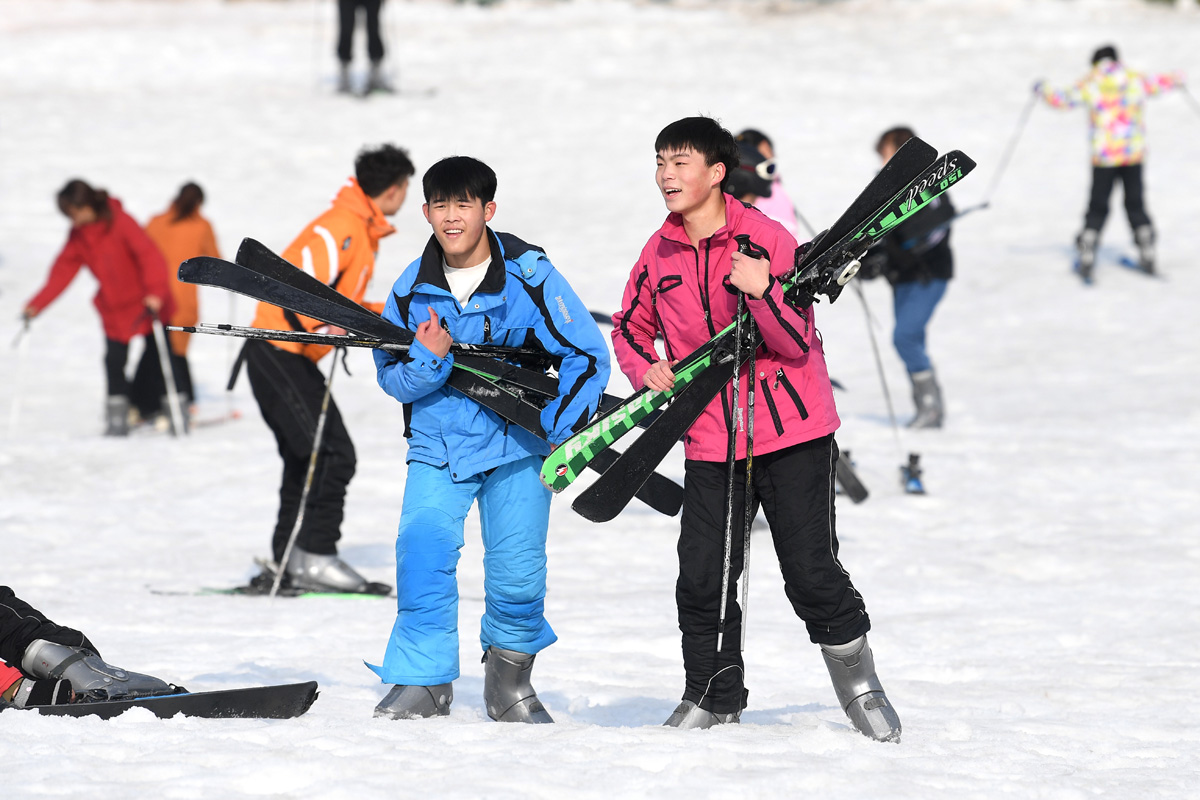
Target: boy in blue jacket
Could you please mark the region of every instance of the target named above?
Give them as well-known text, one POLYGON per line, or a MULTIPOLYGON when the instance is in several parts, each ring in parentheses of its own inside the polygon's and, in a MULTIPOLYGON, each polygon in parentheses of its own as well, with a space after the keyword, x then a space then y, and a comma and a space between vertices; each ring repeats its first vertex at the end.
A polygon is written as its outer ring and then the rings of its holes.
POLYGON ((416 333, 407 356, 376 350, 378 384, 405 407, 408 470, 396 548, 398 613, 381 667, 370 666, 392 688, 375 709, 375 715, 399 719, 449 714, 453 682, 459 675, 458 598, 456 574, 465 518, 472 503, 478 500, 484 550, 485 607, 480 638, 485 660, 484 702, 492 720, 537 723, 553 722, 529 683, 534 656, 557 639, 543 614, 546 589, 546 543, 551 495, 538 478, 543 458, 594 415, 609 376, 608 345, 585 307, 540 248, 486 227, 495 213, 496 175, 488 166, 473 158, 456 155, 438 162, 423 176, 424 213, 434 232, 423 253, 398 279, 386 304, 384 318, 416 333), (450 348, 453 341, 541 348, 558 361, 559 393, 541 412, 545 442, 446 386, 454 361, 450 348))

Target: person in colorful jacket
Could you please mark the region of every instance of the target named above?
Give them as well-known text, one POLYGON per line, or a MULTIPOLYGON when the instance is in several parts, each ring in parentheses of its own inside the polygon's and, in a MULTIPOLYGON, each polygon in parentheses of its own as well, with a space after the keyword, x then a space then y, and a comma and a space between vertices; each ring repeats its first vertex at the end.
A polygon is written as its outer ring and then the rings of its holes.
POLYGON ((746 702, 740 646, 742 621, 735 586, 744 564, 742 527, 746 462, 746 388, 754 380, 756 394, 753 472, 755 496, 769 522, 789 601, 807 627, 811 641, 820 645, 840 702, 859 731, 876 739, 899 740, 900 722, 875 675, 871 651, 864 636, 871 627, 865 604, 839 560, 834 520, 834 471, 839 452, 833 436, 840 424, 812 307, 798 307, 785 293, 780 279, 792 269, 796 241, 781 225, 722 191, 738 164, 738 147, 731 134, 712 119, 692 116, 667 125, 656 138, 656 182, 669 212, 663 226, 647 241, 629 277, 611 335, 619 365, 634 387, 665 391, 674 385, 673 365, 733 322, 739 290, 763 338, 753 374, 743 367, 737 398, 728 384, 685 434, 685 494, 678 547, 679 567, 676 595, 686 681, 682 700, 665 725, 688 729, 737 722, 746 702), (727 510, 738 523, 734 525, 723 643, 718 651, 727 510), (767 252, 767 258, 740 254, 734 237, 742 234, 767 252), (727 469, 730 426, 736 426, 736 466, 732 477, 727 469), (737 487, 732 510, 726 508, 727 480, 737 487), (658 353, 654 339, 662 335, 665 356, 658 353))
POLYGON ((1070 109, 1085 105, 1089 110, 1091 150, 1093 168, 1091 192, 1083 229, 1077 239, 1079 273, 1090 283, 1099 238, 1108 214, 1111 190, 1119 179, 1123 187, 1125 208, 1139 253, 1139 265, 1145 272, 1154 273, 1155 231, 1144 204, 1142 167, 1146 149, 1145 139, 1144 102, 1147 97, 1185 85, 1181 74, 1143 74, 1128 69, 1121 64, 1115 47, 1107 44, 1094 52, 1092 59, 1093 71, 1069 89, 1054 89, 1040 81, 1034 85, 1035 94, 1055 109, 1070 109))
POLYGON ((162 408, 162 376, 151 328, 152 315, 167 319, 174 311, 166 264, 160 251, 134 219, 126 213, 117 199, 79 179, 69 181, 56 196, 59 209, 73 223, 66 243, 52 265, 45 285, 26 304, 23 317, 28 321, 42 312, 65 290, 85 264, 99 282, 93 303, 100 314, 106 342, 105 361, 107 384, 105 436, 127 436, 131 401, 144 420, 153 417, 162 408), (135 336, 144 336, 145 348, 133 382, 128 381, 125 370, 130 342, 135 336))
MULTIPOLYGON (((330 208, 310 223, 282 254, 283 258, 357 303, 362 303, 373 272, 380 239, 395 231, 386 218, 398 212, 404 203, 414 167, 405 151, 391 145, 360 151, 355 163, 355 175, 337 193, 330 208)), ((279 510, 272 541, 275 570, 280 566, 298 514, 324 396, 326 379, 316 364, 331 350, 330 346, 248 339, 243 352, 252 390, 263 417, 274 434, 283 463, 279 510)), ((356 469, 356 452, 337 406, 330 398, 316 468, 300 530, 286 565, 286 586, 313 591, 357 592, 366 590, 368 581, 336 555, 346 491, 356 469)), ((260 301, 252 326, 259 329, 334 332, 323 323, 260 301)), ((275 574, 269 569, 255 579, 255 584, 270 586, 275 574)), ((364 304, 378 312, 382 305, 364 304)))
POLYGON ((397 719, 448 715, 460 664, 456 572, 465 519, 472 504, 478 502, 484 551, 484 610, 480 638, 485 660, 484 695, 488 716, 504 722, 552 723, 530 683, 534 657, 558 638, 544 615, 547 567, 546 546, 551 494, 538 477, 544 457, 593 417, 609 377, 608 348, 590 313, 541 249, 506 233, 494 233, 487 225, 496 212, 497 177, 485 163, 464 155, 439 160, 423 177, 424 213, 434 231, 423 253, 396 281, 382 316, 416 335, 407 356, 375 350, 379 386, 405 407, 408 468, 396 547, 398 612, 381 666, 370 667, 391 689, 375 709, 375 715, 397 719), (539 348, 558 361, 559 393, 541 410, 541 423, 547 442, 510 423, 445 385, 454 366, 453 342, 539 348))
POLYGON ((102 661, 98 650, 81 631, 55 624, 34 607, 17 597, 11 588, 0 585, 0 709, 117 699, 171 693, 175 689, 160 679, 119 669, 102 661))
MULTIPOLYGON (((167 211, 152 218, 146 227, 146 232, 163 253, 171 279, 170 286, 176 309, 168 321, 172 326, 195 326, 198 322, 198 288, 196 284, 179 281, 177 276, 179 264, 192 257, 206 256, 220 258, 212 225, 200 212, 204 199, 204 192, 198 184, 190 181, 181 188, 167 211)), ((187 355, 190 334, 182 331, 168 332, 172 367, 180 394, 184 396, 189 405, 196 401, 187 355)))

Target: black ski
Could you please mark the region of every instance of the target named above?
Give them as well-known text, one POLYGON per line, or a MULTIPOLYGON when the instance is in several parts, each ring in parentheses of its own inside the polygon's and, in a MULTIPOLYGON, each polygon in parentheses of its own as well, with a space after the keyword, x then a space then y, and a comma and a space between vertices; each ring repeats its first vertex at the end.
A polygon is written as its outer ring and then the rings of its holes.
MULTIPOLYGON (((903 159, 894 170, 888 171, 908 145, 894 156, 832 228, 809 245, 798 249, 795 276, 788 291, 799 307, 812 303, 818 293, 826 295, 832 303, 856 270, 857 260, 872 244, 973 168, 975 163, 956 150, 930 163, 917 164, 929 150, 915 149, 916 157, 903 159)), ((696 375, 666 413, 632 444, 616 467, 597 480, 574 501, 572 508, 590 521, 610 521, 623 509, 648 472, 657 466, 729 380, 733 357, 729 334, 714 342, 710 365, 696 375)), ((761 341, 755 341, 752 346, 741 349, 748 356, 761 341)))
POLYGON ((27 707, 44 715, 71 716, 96 716, 108 720, 132 708, 145 708, 160 718, 167 719, 179 714, 190 717, 286 719, 300 716, 307 711, 318 696, 316 681, 311 682, 194 693, 183 692, 178 694, 123 700, 88 702, 60 705, 27 707))
POLYGON ((849 451, 841 451, 835 467, 835 473, 836 483, 843 493, 856 504, 863 502, 868 498, 869 493, 854 469, 850 457, 849 451))

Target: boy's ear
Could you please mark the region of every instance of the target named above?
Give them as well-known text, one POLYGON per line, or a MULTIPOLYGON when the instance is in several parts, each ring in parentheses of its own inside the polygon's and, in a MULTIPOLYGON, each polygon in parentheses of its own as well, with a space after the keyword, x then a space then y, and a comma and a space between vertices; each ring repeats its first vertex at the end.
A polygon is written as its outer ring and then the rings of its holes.
POLYGON ((485 222, 489 222, 494 216, 497 207, 495 201, 490 201, 484 205, 484 218, 485 222))
POLYGON ((429 203, 422 203, 422 212, 427 222, 430 222, 429 215, 429 203))
POLYGON ((723 181, 726 175, 726 166, 724 162, 718 161, 716 164, 712 165, 712 181, 709 186, 719 186, 723 181))

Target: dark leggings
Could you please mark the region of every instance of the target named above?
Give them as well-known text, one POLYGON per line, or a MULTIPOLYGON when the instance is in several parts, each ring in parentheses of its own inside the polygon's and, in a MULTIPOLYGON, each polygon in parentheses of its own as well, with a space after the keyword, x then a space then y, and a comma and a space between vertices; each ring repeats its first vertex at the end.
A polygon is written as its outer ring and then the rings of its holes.
POLYGON ((365 10, 369 60, 373 63, 379 63, 384 57, 384 47, 380 31, 380 13, 383 0, 338 0, 339 14, 339 36, 337 50, 338 59, 344 64, 349 64, 352 60, 352 45, 357 11, 360 7, 365 10))
POLYGON ((18 670, 26 649, 35 640, 42 639, 66 645, 86 647, 99 655, 96 649, 82 632, 53 623, 34 607, 16 597, 12 589, 6 586, 0 586, 0 659, 18 670))
MULTIPOLYGON (((161 411, 166 388, 154 338, 150 335, 143 337, 145 347, 131 382, 126 378, 125 370, 128 358, 129 344, 106 339, 105 367, 107 382, 107 395, 112 396, 126 396, 144 419, 148 419, 161 411)), ((184 404, 193 401, 193 391, 186 359, 172 354, 171 360, 177 390, 181 394, 184 404)))
POLYGON ((1108 216, 1110 196, 1117 179, 1122 183, 1124 196, 1124 205, 1131 228, 1136 231, 1140 227, 1152 224, 1145 209, 1142 168, 1142 164, 1113 167, 1093 167, 1093 176, 1088 208, 1085 217, 1085 228, 1101 231, 1108 216))

